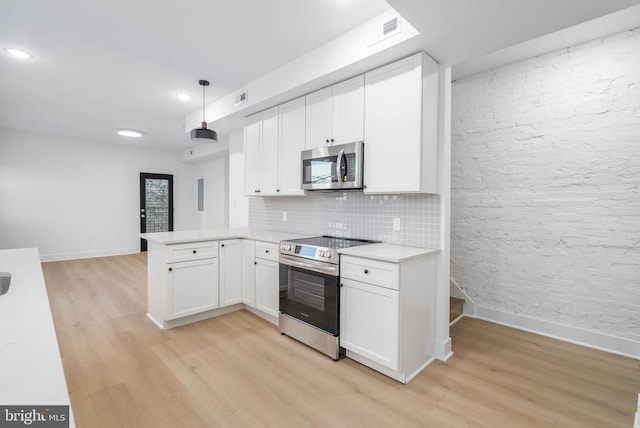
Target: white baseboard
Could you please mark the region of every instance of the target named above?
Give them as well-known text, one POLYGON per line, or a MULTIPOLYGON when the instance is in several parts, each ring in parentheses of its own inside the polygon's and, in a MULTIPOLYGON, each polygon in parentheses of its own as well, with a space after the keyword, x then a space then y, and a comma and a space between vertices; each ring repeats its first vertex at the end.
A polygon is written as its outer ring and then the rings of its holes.
POLYGON ((120 249, 115 249, 84 252, 65 253, 45 254, 40 253, 40 258, 42 262, 58 261, 91 258, 115 256, 138 253, 140 248, 122 248, 120 249))
POLYGON ((437 344, 436 349, 436 353, 435 358, 441 361, 446 361, 453 355, 452 348, 452 342, 450 337, 441 343, 437 344))
POLYGON ((569 326, 562 325, 547 321, 527 317, 520 315, 503 312, 488 308, 476 306, 476 318, 553 338, 572 343, 638 360, 640 360, 640 342, 638 342, 605 334, 569 326))

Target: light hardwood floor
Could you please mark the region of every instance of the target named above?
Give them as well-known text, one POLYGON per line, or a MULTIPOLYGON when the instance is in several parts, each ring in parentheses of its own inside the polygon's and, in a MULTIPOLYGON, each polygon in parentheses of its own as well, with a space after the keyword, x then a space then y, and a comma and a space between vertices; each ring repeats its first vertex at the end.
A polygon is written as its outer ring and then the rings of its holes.
POLYGON ((631 427, 640 385, 640 362, 465 317, 452 327, 454 356, 446 363, 435 361, 408 385, 403 385, 348 359, 337 362, 279 333, 276 327, 245 310, 163 332, 146 318, 146 254, 44 263, 43 268, 77 427, 308 427, 631 427))

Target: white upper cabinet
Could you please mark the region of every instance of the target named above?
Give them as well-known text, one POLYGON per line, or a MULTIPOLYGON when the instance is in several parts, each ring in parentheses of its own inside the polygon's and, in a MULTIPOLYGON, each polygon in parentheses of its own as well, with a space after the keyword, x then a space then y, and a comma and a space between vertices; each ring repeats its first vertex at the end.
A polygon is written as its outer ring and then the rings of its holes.
POLYGON ((277 194, 278 171, 278 108, 277 106, 248 117, 245 126, 245 191, 246 195, 267 196, 277 194))
POLYGON ((424 53, 419 53, 365 74, 365 136, 364 177, 365 193, 437 193, 438 97, 438 65, 424 53))
POLYGON ((305 98, 302 97, 283 104, 279 105, 279 142, 278 153, 279 157, 278 162, 278 182, 277 193, 282 196, 299 195, 304 195, 304 191, 301 188, 301 153, 305 148, 305 98))
POLYGON ((363 140, 364 134, 364 75, 356 77, 307 95, 306 100, 306 149, 322 147, 329 145, 340 144, 363 140))
POLYGON ((247 118, 245 124, 244 135, 245 173, 245 194, 249 195, 258 194, 261 186, 261 127, 260 114, 256 114, 247 118))

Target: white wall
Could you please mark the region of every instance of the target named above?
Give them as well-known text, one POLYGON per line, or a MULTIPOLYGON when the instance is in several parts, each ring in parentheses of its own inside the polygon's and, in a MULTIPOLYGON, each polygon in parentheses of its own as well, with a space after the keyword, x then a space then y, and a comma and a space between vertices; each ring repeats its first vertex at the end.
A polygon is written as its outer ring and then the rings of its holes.
POLYGON ((475 301, 484 317, 640 358, 640 141, 640 31, 634 30, 467 77, 454 83, 452 90, 452 184, 451 275, 475 301))
MULTIPOLYGON (((138 252, 140 240, 134 236, 139 230, 139 172, 174 174, 175 205, 180 204, 180 170, 185 168, 179 164, 175 153, 136 148, 134 140, 130 145, 110 145, 4 130, 0 130, 0 248, 38 247, 43 260, 66 259, 138 252)), ((180 224, 180 212, 176 211, 176 224, 180 224)))
POLYGON ((230 134, 229 143, 229 227, 248 227, 249 223, 248 215, 249 209, 249 198, 244 195, 244 131, 241 129, 230 134))
POLYGON ((185 182, 188 183, 184 191, 191 196, 191 203, 185 209, 190 210, 194 213, 197 221, 196 225, 184 229, 206 229, 225 228, 228 224, 228 159, 225 152, 225 155, 206 160, 193 164, 189 177, 185 182), (197 211, 197 183, 198 179, 204 179, 204 211, 197 211))

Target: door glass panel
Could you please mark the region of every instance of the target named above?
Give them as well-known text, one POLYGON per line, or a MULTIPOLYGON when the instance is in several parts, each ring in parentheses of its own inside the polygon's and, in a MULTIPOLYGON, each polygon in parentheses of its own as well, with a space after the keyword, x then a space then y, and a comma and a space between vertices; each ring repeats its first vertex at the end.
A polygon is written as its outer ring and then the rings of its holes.
POLYGON ((154 232, 163 232, 169 230, 169 181, 165 179, 157 179, 147 178, 145 181, 146 208, 145 217, 147 233, 154 232))

